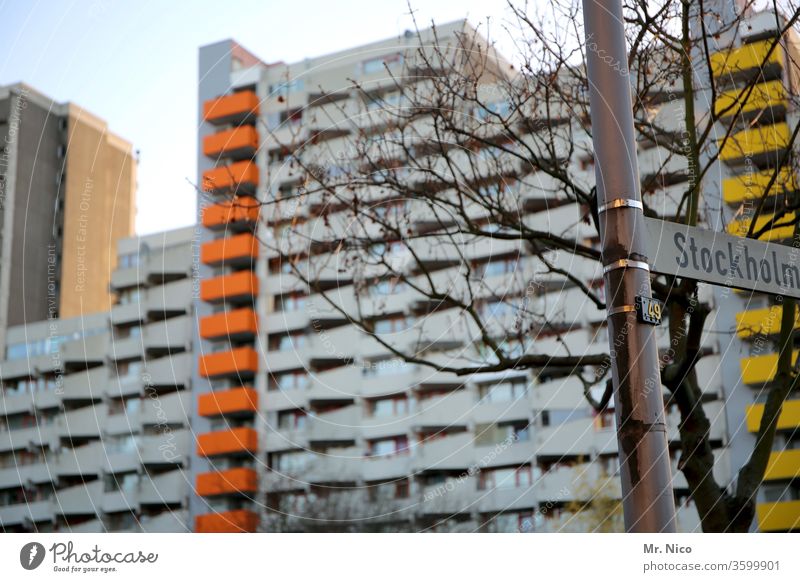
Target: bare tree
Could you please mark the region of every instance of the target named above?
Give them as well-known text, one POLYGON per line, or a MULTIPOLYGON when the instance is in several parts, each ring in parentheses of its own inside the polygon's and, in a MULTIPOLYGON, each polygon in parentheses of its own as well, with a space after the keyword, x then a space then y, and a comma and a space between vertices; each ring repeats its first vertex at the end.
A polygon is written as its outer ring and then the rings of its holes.
MULTIPOLYGON (((263 204, 261 215, 268 226, 263 242, 306 291, 323 299, 327 308, 370 336, 398 360, 461 376, 514 369, 532 369, 551 376, 577 375, 584 381, 586 398, 599 412, 608 406, 611 395, 606 342, 590 342, 588 351, 576 352, 570 339, 582 317, 605 320, 587 82, 582 60, 586 51, 578 2, 554 1, 544 10, 511 3, 512 21, 501 24, 514 45, 513 63, 504 60, 487 40, 467 27, 455 42, 440 42, 437 33, 418 33, 421 49, 404 55, 402 72, 386 67, 386 81, 322 90, 305 114, 303 130, 268 128, 269 155, 295 183, 263 204), (375 322, 392 313, 392 296, 401 292, 414 293, 414 320, 403 333, 383 334, 375 322), (520 256, 533 257, 524 267, 495 270, 498 260, 512 266, 520 256)), ((786 120, 786 113, 769 107, 753 111, 748 102, 798 18, 798 7, 790 2, 774 3, 775 32, 761 68, 720 75, 715 53, 735 42, 739 20, 714 33, 706 31, 703 2, 625 2, 629 60, 618 65, 622 74, 629 71, 635 94, 633 108, 642 154, 650 159, 642 187, 646 215, 689 225, 713 223, 720 210, 717 196, 703 195, 704 178, 717 172, 721 151, 736 145, 736 132, 786 120), (723 106, 698 107, 701 94, 714 103, 733 87, 739 92, 723 106)), ((686 477, 705 531, 748 531, 754 517, 756 492, 763 479, 782 403, 798 383, 797 363, 792 360, 795 301, 784 298, 777 376, 766 388, 767 400, 753 453, 732 484, 719 484, 713 476, 714 456, 695 366, 707 354, 701 342, 711 308, 694 280, 654 275, 653 290, 666 305, 669 348, 661 352, 661 375, 668 402, 680 410, 680 469, 686 477)), ((772 178, 754 197, 755 208, 740 210, 750 237, 767 239, 774 228, 794 224, 799 201, 780 183, 782 168, 794 166, 793 147, 800 126, 794 126, 780 157, 756 161, 772 178)), ((791 49, 786 67, 797 67, 791 49)))

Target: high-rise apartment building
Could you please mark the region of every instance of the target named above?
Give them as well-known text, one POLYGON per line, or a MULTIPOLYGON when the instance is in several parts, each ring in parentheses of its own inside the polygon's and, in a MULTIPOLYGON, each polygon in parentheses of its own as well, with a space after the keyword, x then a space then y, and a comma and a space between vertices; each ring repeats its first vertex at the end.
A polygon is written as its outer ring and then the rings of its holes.
MULTIPOLYGON (((193 423, 199 442, 192 468, 197 496, 190 507, 196 531, 363 529, 550 531, 591 527, 576 523, 568 508, 597 494, 618 498, 616 439, 611 412, 595 416, 584 399, 582 382, 574 376, 524 371, 456 376, 405 363, 349 322, 345 315, 299 280, 274 245, 286 227, 308 233, 337 229, 348 217, 301 193, 300 170, 292 161, 297 156, 313 156, 314 145, 323 143, 334 159, 346 160, 353 125, 337 121, 354 117, 362 132, 389 131, 362 96, 366 93, 382 104, 397 103, 396 78, 412 83, 426 77, 412 72, 418 46, 433 42, 433 31, 428 30, 297 63, 265 65, 231 40, 200 48, 199 202, 203 236, 197 372, 192 387, 198 398, 193 423), (275 213, 272 202, 294 199, 290 212, 275 213), (285 144, 304 144, 294 151, 285 144)), ((575 290, 544 287, 538 301, 553 308, 552 321, 567 318, 570 330, 561 338, 541 336, 534 349, 546 354, 560 353, 564 341, 574 353, 607 349, 604 314, 575 290)), ((702 342, 708 355, 697 368, 721 482, 732 474, 726 446, 728 429, 723 408, 718 336, 709 332, 702 342)), ((502 284, 515 274, 526 282, 536 278, 537 258, 520 242, 497 241, 465 247, 464 254, 480 278, 502 284)), ((547 205, 549 177, 540 175, 537 188, 520 192, 520 208, 531 224, 581 237, 578 204, 547 205)), ((373 325, 397 341, 411 341, 420 295, 408 287, 386 290, 373 325)), ((677 469, 679 414, 671 408, 667 415, 681 530, 700 528, 686 481, 677 469)), ((334 287, 345 311, 356 308, 353 278, 334 257, 315 283, 334 287)), ((640 157, 642 175, 658 173, 669 154, 655 143, 642 143, 640 157)), ((652 206, 668 214, 686 185, 673 178, 652 206)), ((460 34, 476 34, 464 22, 436 27, 436 43, 446 47, 460 34)), ((426 330, 439 329, 448 343, 456 342, 444 311, 426 316, 426 330)), ((571 272, 591 282, 602 278, 594 266, 572 257, 571 272)), ((310 250, 301 243, 294 251, 301 260, 331 252, 330 247, 310 250)), ((594 169, 577 155, 572 164, 591 184, 594 169)), ((411 227, 429 219, 411 200, 411 227)), ((435 276, 457 278, 457 268, 443 262, 435 276)), ((590 147, 591 138, 576 126, 574 140, 590 147)), ((676 159, 665 171, 687 174, 676 159)), ((666 330, 659 330, 660 347, 669 348, 666 330)), ((680 104, 663 103, 663 118, 680 104)), ((489 80, 484 98, 491 101, 489 80)))
POLYGON ((23 84, 0 87, 0 275, 0 350, 3 345, 6 328, 52 317, 67 318, 109 310, 113 297, 108 286, 110 273, 114 268, 115 253, 97 250, 113 247, 119 239, 132 236, 135 212, 136 164, 131 144, 111 132, 104 121, 71 103, 58 103, 23 84))
MULTIPOLYGON (((731 234, 746 236, 757 207, 763 203, 763 210, 756 221, 756 231, 771 224, 777 212, 783 212, 760 239, 780 243, 790 243, 795 231, 794 221, 798 187, 796 168, 788 151, 798 147, 790 141, 791 128, 796 127, 800 119, 794 99, 800 89, 798 37, 794 30, 780 38, 779 33, 786 25, 785 19, 768 10, 745 21, 732 31, 731 48, 712 55, 713 72, 720 90, 713 106, 728 119, 736 113, 734 129, 720 149, 722 185, 721 216, 731 234)), ((733 469, 744 465, 753 450, 768 390, 777 370, 777 335, 781 327, 782 308, 780 299, 763 294, 736 292, 720 288, 715 290, 718 329, 726 335, 726 348, 723 352, 720 369, 726 405, 725 412, 730 436, 727 445, 733 469)), ((784 404, 778 422, 776 435, 757 505, 757 526, 762 531, 800 530, 800 488, 796 479, 800 473, 800 400, 794 391, 784 404)))
POLYGON ((188 420, 192 367, 193 227, 158 234, 120 240, 110 287, 118 298, 111 310, 72 318, 53 319, 9 327, 7 348, 0 365, 0 531, 111 531, 188 531, 188 469, 191 440, 188 420))

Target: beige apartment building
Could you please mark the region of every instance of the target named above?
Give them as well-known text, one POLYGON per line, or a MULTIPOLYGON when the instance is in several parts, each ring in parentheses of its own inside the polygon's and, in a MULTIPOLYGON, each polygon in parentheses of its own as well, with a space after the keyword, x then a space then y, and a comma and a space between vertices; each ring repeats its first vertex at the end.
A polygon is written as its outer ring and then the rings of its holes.
POLYGON ((106 311, 111 307, 113 296, 109 289, 109 279, 117 258, 113 250, 119 239, 132 236, 135 213, 136 163, 131 144, 110 131, 106 122, 72 103, 58 103, 23 83, 0 88, 0 229, 0 351, 3 347, 6 328, 56 317, 66 318, 106 311))

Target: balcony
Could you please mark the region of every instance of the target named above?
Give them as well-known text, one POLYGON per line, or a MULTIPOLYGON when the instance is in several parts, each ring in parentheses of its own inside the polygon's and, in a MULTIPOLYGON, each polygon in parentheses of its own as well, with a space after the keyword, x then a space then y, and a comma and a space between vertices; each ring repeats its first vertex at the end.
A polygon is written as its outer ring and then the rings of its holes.
POLYGON ((766 469, 764 478, 766 481, 777 480, 790 480, 800 478, 800 450, 785 450, 771 453, 766 469))
POLYGON ((259 99, 253 91, 240 91, 205 101, 203 107, 203 120, 215 125, 226 124, 238 124, 253 121, 259 112, 259 99))
POLYGON ((731 162, 783 150, 789 145, 790 133, 787 123, 777 123, 779 124, 762 126, 736 133, 720 141, 720 160, 727 162, 731 162))
POLYGON ((258 483, 257 474, 255 470, 247 468, 235 468, 224 471, 203 473, 196 476, 196 493, 204 497, 228 494, 249 493, 255 493, 258 489, 258 483))
POLYGON ((197 516, 195 520, 195 531, 199 533, 251 533, 256 531, 258 524, 258 514, 249 510, 234 510, 230 511, 201 515, 197 516))
POLYGON ((778 531, 790 531, 800 528, 800 501, 789 501, 769 503, 762 503, 758 504, 756 509, 760 532, 778 531))
MULTIPOLYGON (((764 195, 774 173, 773 169, 754 173, 730 178, 723 181, 722 191, 725 202, 729 204, 739 204, 746 200, 761 199, 764 195)), ((788 167, 783 167, 779 173, 767 196, 778 196, 797 191, 797 182, 793 170, 788 167)))
POLYGON ((258 370, 258 354, 254 349, 246 347, 204 355, 199 357, 199 368, 201 376, 207 378, 221 378, 225 377, 242 378, 252 378, 258 370))
POLYGON ((742 115, 749 117, 754 113, 760 113, 767 109, 787 108, 788 103, 786 91, 782 79, 754 85, 748 85, 743 88, 737 88, 721 93, 715 102, 715 113, 723 118, 742 115))
MULTIPOLYGON (((777 423, 776 430, 791 430, 800 427, 800 399, 784 401, 777 423)), ((754 404, 747 407, 746 415, 746 419, 748 431, 753 433, 757 432, 764 412, 764 404, 754 404)))
POLYGON ((201 318, 199 326, 201 338, 210 340, 228 338, 235 340, 251 339, 258 334, 258 317, 255 311, 249 308, 241 308, 212 315, 201 318))
POLYGON ((203 140, 203 151, 204 155, 210 158, 252 159, 258 148, 259 141, 257 132, 253 127, 247 126, 243 126, 206 136, 203 140))
POLYGON ((227 202, 206 206, 202 211, 202 225, 211 230, 229 229, 235 231, 248 230, 253 228, 259 217, 260 206, 257 200, 249 197, 241 197, 227 202))
MULTIPOLYGON (((767 354, 767 355, 751 357, 740 360, 740 364, 742 371, 742 383, 749 385, 756 385, 763 384, 772 380, 777 370, 778 358, 778 354, 767 354)), ((794 350, 791 360, 795 360, 800 351, 794 350)))
POLYGON ((762 41, 749 44, 727 51, 722 51, 712 54, 710 58, 713 77, 740 77, 748 71, 753 71, 766 78, 774 78, 775 74, 780 72, 783 66, 783 50, 780 45, 773 47, 775 40, 771 38, 762 41))
POLYGON ((254 264, 258 254, 259 244, 257 239, 252 234, 244 233, 207 242, 201 246, 201 261, 205 264, 211 266, 249 267, 254 264))
POLYGON ((259 172, 257 166, 249 161, 240 161, 229 165, 208 170, 203 173, 203 190, 207 192, 218 193, 254 194, 259 183, 259 172))
POLYGON ((248 270, 227 275, 225 275, 201 281, 200 294, 201 300, 210 303, 214 303, 224 301, 241 301, 254 298, 258 294, 259 286, 259 281, 256 275, 248 270))
POLYGON ((206 433, 198 435, 197 444, 197 454, 201 456, 207 457, 219 455, 224 455, 248 453, 256 453, 258 440, 256 429, 243 427, 226 430, 206 433))
POLYGON ((251 414, 257 411, 258 396, 255 389, 242 387, 228 390, 211 392, 200 395, 198 401, 198 411, 201 416, 208 417, 237 414, 251 414))
MULTIPOLYGON (((789 212, 784 214, 776 220, 775 225, 759 237, 759 240, 766 242, 775 241, 780 241, 789 239, 793 236, 795 216, 795 212, 789 212)), ((744 219, 731 221, 728 225, 727 230, 729 234, 736 236, 745 236, 749 230, 752 219, 746 218, 744 219)), ((772 221, 774 215, 759 215, 756 221, 756 226, 754 230, 757 233, 772 221)))
MULTIPOLYGON (((746 339, 755 336, 764 336, 773 335, 779 333, 781 325, 782 311, 782 306, 779 305, 768 308, 748 311, 736 314, 737 328, 737 335, 741 338, 746 339)), ((795 325, 795 329, 800 328, 800 318, 796 318, 795 325)))

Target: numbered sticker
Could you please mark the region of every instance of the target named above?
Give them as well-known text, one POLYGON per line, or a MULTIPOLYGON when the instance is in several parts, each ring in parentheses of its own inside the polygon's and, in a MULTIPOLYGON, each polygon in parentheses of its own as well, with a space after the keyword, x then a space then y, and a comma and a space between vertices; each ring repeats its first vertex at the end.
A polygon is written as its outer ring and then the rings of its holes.
POLYGON ((639 321, 653 325, 658 325, 662 322, 663 304, 658 300, 650 297, 636 296, 636 309, 639 321))

